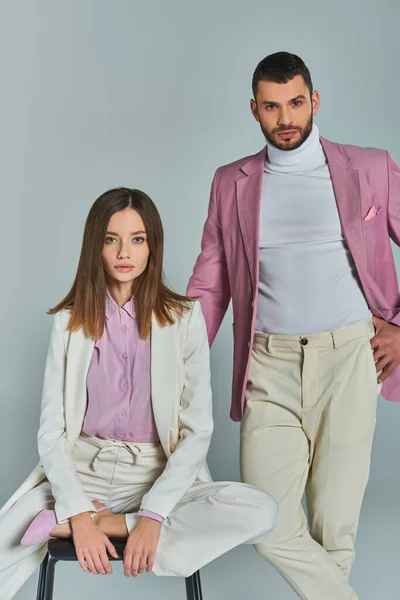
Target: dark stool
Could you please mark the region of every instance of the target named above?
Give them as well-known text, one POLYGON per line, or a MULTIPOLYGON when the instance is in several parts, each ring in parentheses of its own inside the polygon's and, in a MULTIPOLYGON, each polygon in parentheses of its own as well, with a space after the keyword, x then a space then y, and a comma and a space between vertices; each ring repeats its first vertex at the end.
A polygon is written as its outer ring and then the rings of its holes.
MULTIPOLYGON (((58 561, 77 561, 74 546, 71 539, 58 539, 56 540, 50 540, 48 544, 48 551, 41 565, 39 576, 37 594, 37 600, 53 600, 53 588, 54 582, 55 566, 58 561)), ((202 594, 199 570, 191 576, 185 579, 186 587, 186 596, 187 600, 202 600, 202 594)), ((109 557, 111 561, 122 560, 126 539, 118 538, 110 538, 118 554, 118 559, 109 557)))

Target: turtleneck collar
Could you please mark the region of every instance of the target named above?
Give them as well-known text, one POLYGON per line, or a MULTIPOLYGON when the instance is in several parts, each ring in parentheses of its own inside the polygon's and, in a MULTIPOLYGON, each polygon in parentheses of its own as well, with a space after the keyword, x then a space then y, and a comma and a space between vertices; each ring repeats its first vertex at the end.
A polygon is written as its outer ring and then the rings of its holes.
POLYGON ((319 138, 319 131, 317 125, 314 123, 310 134, 301 146, 293 150, 284 151, 277 148, 269 142, 267 142, 267 151, 265 165, 266 172, 277 172, 286 173, 303 171, 312 169, 325 164, 326 160, 319 138))

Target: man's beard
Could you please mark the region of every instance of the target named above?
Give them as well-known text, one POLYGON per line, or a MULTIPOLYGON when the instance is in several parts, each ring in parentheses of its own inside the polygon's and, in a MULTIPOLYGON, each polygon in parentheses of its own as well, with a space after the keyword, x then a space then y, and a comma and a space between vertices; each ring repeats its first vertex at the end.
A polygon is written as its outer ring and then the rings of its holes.
POLYGON ((290 126, 288 127, 284 126, 274 129, 271 135, 260 123, 260 125, 263 133, 268 143, 279 149, 284 151, 288 151, 296 149, 302 145, 309 136, 312 130, 313 124, 313 115, 311 114, 310 118, 305 127, 303 128, 290 126), (282 142, 277 142, 274 136, 274 134, 280 133, 288 130, 296 130, 300 132, 300 137, 298 141, 292 144, 290 139, 287 143, 283 139, 282 142))

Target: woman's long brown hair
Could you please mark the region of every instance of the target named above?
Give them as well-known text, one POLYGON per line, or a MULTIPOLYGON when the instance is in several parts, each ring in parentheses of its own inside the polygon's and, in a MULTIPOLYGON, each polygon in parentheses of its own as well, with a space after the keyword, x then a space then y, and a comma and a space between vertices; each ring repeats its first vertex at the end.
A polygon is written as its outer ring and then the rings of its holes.
POLYGON ((175 322, 175 316, 187 310, 192 299, 175 293, 163 283, 163 257, 164 235, 160 215, 153 201, 144 193, 136 189, 116 188, 103 193, 93 204, 86 221, 80 258, 75 279, 71 289, 63 300, 47 313, 54 314, 67 308, 71 314, 67 329, 72 332, 83 328, 87 335, 98 340, 104 332, 106 297, 107 289, 106 276, 101 257, 109 221, 114 213, 129 208, 136 210, 140 214, 145 227, 150 254, 145 271, 133 281, 132 288, 135 304, 135 309, 139 323, 140 337, 145 340, 150 333, 153 312, 161 327, 175 322))

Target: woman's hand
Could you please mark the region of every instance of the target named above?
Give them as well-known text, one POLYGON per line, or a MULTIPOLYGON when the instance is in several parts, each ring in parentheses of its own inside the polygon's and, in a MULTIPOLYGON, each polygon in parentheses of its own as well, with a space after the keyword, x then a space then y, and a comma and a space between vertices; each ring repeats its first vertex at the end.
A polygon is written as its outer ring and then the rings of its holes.
POLYGON ((146 569, 148 572, 152 570, 159 540, 161 528, 161 523, 153 519, 145 517, 141 517, 138 523, 129 536, 125 547, 123 560, 125 576, 129 577, 131 574, 135 577, 146 569))
POLYGON ((108 538, 93 521, 89 512, 85 512, 74 516, 69 519, 71 526, 73 542, 78 560, 81 567, 85 572, 95 574, 111 574, 112 570, 107 551, 114 559, 119 557, 113 545, 108 538))

